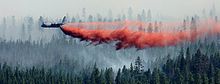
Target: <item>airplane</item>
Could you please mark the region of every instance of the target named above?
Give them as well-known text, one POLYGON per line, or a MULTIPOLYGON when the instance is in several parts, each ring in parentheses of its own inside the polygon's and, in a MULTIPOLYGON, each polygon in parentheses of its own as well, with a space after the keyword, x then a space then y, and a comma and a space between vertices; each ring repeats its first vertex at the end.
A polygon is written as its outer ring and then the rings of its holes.
POLYGON ((75 34, 68 29, 70 28, 63 28, 62 26, 65 24, 66 20, 66 16, 64 16, 62 20, 62 23, 55 23, 47 24, 43 22, 41 26, 42 27, 46 29, 59 29, 57 28, 61 29, 62 32, 66 35, 76 38, 80 38, 80 41, 82 41, 86 39, 82 39, 82 36, 77 34, 75 34))
POLYGON ((74 37, 79 37, 81 36, 74 35, 69 32, 71 31, 69 31, 64 28, 61 27, 65 24, 66 20, 66 16, 64 16, 61 23, 54 23, 48 24, 44 22, 42 23, 41 27, 45 29, 59 29, 57 28, 61 29, 62 32, 66 35, 68 35, 74 37))
MULTIPOLYGON (((69 31, 69 28, 64 28, 61 26, 65 25, 66 20, 66 16, 64 16, 62 20, 62 23, 54 23, 48 24, 43 22, 41 26, 42 27, 46 29, 59 29, 57 28, 61 29, 61 30, 64 34, 75 38, 79 38, 81 42, 82 41, 89 41, 81 37, 83 36, 76 34, 74 34, 74 32, 69 31)), ((89 43, 87 46, 92 45, 90 44, 98 45, 104 42, 105 43, 109 43, 107 41, 103 41, 103 42, 99 40, 97 40, 97 41, 89 43)))
POLYGON ((64 16, 62 22, 63 23, 58 23, 46 24, 43 22, 41 26, 41 27, 46 28, 52 29, 53 28, 61 28, 62 24, 63 26, 66 20, 66 16, 64 16))

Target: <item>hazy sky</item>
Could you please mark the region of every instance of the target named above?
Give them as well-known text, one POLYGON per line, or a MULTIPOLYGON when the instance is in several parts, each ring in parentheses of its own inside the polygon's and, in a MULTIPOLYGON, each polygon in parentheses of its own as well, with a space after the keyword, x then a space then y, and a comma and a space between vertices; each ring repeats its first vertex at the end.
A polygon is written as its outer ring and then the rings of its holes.
POLYGON ((48 16, 53 16, 51 17, 58 16, 62 16, 68 13, 70 14, 68 15, 74 15, 81 14, 82 10, 82 8, 86 8, 86 12, 89 13, 93 14, 98 13, 105 15, 107 14, 109 9, 111 9, 114 15, 118 14, 119 13, 127 13, 127 8, 132 7, 135 13, 141 12, 142 8, 146 10, 151 9, 152 13, 157 15, 159 14, 168 16, 172 16, 181 17, 187 15, 192 15, 196 13, 198 14, 202 12, 202 9, 206 8, 206 11, 210 9, 211 8, 213 4, 215 4, 217 13, 220 14, 220 8, 220 0, 0 0, 0 16, 13 16, 11 15, 20 16, 41 16, 39 15, 48 16))

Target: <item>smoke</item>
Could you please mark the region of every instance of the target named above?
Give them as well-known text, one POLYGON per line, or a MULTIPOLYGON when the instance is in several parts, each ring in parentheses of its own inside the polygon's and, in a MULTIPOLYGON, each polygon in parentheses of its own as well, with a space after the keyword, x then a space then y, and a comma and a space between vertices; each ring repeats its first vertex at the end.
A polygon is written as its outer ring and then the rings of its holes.
MULTIPOLYGON (((96 45, 104 43, 116 42, 115 47, 116 45, 116 50, 130 48, 130 47, 134 47, 138 49, 142 49, 152 47, 158 47, 173 46, 179 44, 183 42, 194 42, 194 41, 207 35, 215 35, 220 32, 220 24, 212 20, 206 20, 195 23, 193 23, 189 24, 190 28, 181 30, 158 29, 161 31, 153 31, 153 29, 150 30, 148 29, 153 27, 149 26, 147 27, 149 28, 144 28, 146 27, 152 23, 134 22, 129 21, 125 22, 107 22, 77 23, 71 23, 63 25, 61 29, 64 33, 73 37, 74 38, 78 38, 82 41, 88 41, 92 44, 96 45), (147 29, 149 31, 144 31, 147 29), (103 28, 106 27, 108 28, 103 28)), ((163 25, 168 25, 168 27, 176 27, 181 26, 178 22, 176 23, 163 23, 163 25)), ((155 24, 154 29, 157 28, 157 24, 156 26, 155 24)))

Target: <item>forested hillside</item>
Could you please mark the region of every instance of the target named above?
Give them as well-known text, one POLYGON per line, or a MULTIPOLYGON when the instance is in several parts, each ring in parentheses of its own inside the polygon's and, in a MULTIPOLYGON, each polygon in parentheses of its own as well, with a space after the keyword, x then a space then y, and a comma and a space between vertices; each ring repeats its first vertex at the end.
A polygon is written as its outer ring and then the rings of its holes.
MULTIPOLYGON (((131 7, 122 11, 118 14, 114 13, 110 8, 108 12, 103 12, 99 10, 95 13, 86 12, 86 8, 82 8, 81 12, 71 11, 77 14, 66 14, 64 19, 63 16, 55 17, 45 15, 20 17, 16 16, 3 16, 0 20, 0 84, 220 84, 220 26, 217 13, 214 5, 213 7, 202 10, 202 13, 196 13, 180 16, 164 15, 156 12, 156 10, 146 9, 135 10, 131 7), (65 25, 68 27, 66 32, 64 31, 65 25), (53 25, 58 25, 55 29, 53 25), (43 24, 46 28, 42 28, 43 24), (124 30, 119 32, 118 30, 124 30)), ((56 12, 60 9, 55 8, 56 12)), ((173 14, 178 13, 175 10, 173 14)), ((166 10, 166 13, 171 12, 166 10)), ((58 7, 64 7, 59 5, 58 5, 58 7)), ((52 3, 48 1, 50 5, 52 3)), ((114 4, 115 7, 119 8, 114 4)))
MULTIPOLYGON (((59 70, 55 70, 51 68, 38 68, 34 67, 25 69, 24 68, 14 67, 9 66, 5 63, 1 64, 0 73, 0 83, 3 84, 9 83, 12 84, 25 84, 23 83, 30 84, 38 83, 55 84, 55 83, 64 84, 68 83, 75 84, 220 84, 220 54, 217 49, 208 56, 207 52, 199 48, 194 52, 190 52, 192 48, 185 48, 187 49, 182 49, 176 57, 176 59, 171 59, 169 55, 168 58, 164 64, 160 67, 152 69, 144 69, 143 60, 139 57, 136 58, 134 63, 131 63, 129 67, 124 66, 115 71, 111 67, 104 69, 98 68, 96 64, 92 67, 88 68, 85 68, 77 73, 67 72, 61 69, 59 70)), ((211 46, 216 45, 213 43, 207 46, 211 46)), ((213 49, 218 48, 216 47, 212 47, 213 49)), ((61 64, 57 66, 62 66, 61 64)))

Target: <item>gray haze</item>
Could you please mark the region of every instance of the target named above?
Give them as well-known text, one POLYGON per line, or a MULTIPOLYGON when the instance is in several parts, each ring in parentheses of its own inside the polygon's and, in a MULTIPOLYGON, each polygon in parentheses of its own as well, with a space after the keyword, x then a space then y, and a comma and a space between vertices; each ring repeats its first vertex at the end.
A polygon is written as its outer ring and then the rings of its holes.
MULTIPOLYGON (((114 47, 114 43, 110 44, 104 44, 96 46, 91 45, 87 46, 90 43, 86 42, 80 42, 79 39, 67 38, 63 38, 64 35, 59 29, 57 30, 44 29, 40 27, 42 23, 38 16, 42 16, 46 19, 43 20, 56 20, 52 22, 60 21, 56 19, 68 14, 71 20, 73 15, 78 23, 80 19, 86 21, 87 18, 82 18, 82 9, 86 7, 86 17, 91 13, 94 17, 95 22, 99 17, 95 16, 98 12, 103 18, 108 17, 109 10, 112 10, 113 15, 113 19, 117 19, 119 14, 123 14, 128 15, 128 9, 130 6, 133 10, 133 16, 136 20, 137 14, 142 13, 143 8, 146 12, 150 9, 152 12, 152 21, 162 21, 160 16, 167 18, 169 18, 165 20, 171 20, 170 16, 171 17, 179 19, 181 21, 187 17, 185 16, 189 16, 188 19, 196 14, 200 17, 212 17, 216 15, 219 16, 220 12, 218 8, 220 8, 219 4, 220 0, 46 0, 0 0, 0 43, 0 63, 6 62, 12 65, 30 66, 41 65, 46 66, 44 67, 52 66, 59 63, 59 60, 63 60, 68 59, 73 63, 77 62, 79 65, 75 67, 80 67, 85 66, 88 64, 94 64, 95 62, 100 66, 104 68, 107 67, 112 67, 116 69, 121 67, 125 65, 129 66, 131 62, 134 62, 135 58, 139 56, 144 59, 145 68, 156 67, 165 62, 164 58, 169 54, 172 56, 177 56, 181 48, 179 47, 184 47, 184 45, 174 46, 162 48, 149 48, 142 50, 138 51, 134 48, 116 51, 114 47), (209 14, 211 10, 213 14, 210 16, 209 14), (60 39, 53 39, 56 38, 62 38, 60 39), (201 14, 205 13, 205 15, 201 14)), ((196 50, 198 46, 191 48, 196 50)), ((123 16, 119 18, 123 20, 123 16)), ((191 45, 187 45, 186 47, 191 45)))
POLYGON ((103 15, 107 15, 108 10, 112 10, 114 16, 117 16, 117 14, 126 13, 128 8, 131 7, 133 8, 135 14, 136 13, 141 12, 142 8, 146 10, 150 9, 153 11, 154 15, 158 15, 171 16, 177 18, 181 17, 186 16, 186 15, 191 16, 195 14, 199 14, 203 12, 201 11, 204 9, 208 12, 215 4, 217 14, 220 14, 220 10, 216 8, 220 8, 220 0, 0 0, 0 15, 1 17, 8 16, 33 16, 37 17, 41 15, 46 16, 55 17, 59 17, 67 14, 74 15, 81 14, 82 8, 86 8, 87 13, 92 14, 94 14, 99 13, 103 15))

